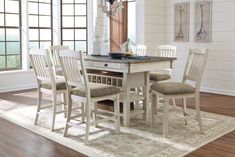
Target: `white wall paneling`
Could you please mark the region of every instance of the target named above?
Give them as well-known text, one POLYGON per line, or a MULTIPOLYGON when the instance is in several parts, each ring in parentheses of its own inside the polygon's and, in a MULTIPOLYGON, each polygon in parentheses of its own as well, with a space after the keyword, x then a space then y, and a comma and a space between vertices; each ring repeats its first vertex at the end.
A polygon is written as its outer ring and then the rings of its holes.
POLYGON ((32 70, 28 70, 30 71, 20 71, 8 72, 0 73, 0 93, 13 91, 29 89, 35 88, 37 87, 36 80, 34 76, 34 74, 32 70))
POLYGON ((166 0, 145 0, 142 5, 144 6, 144 17, 143 19, 139 19, 139 23, 144 22, 144 44, 147 45, 147 51, 148 55, 154 55, 156 46, 165 42, 165 10, 166 0))

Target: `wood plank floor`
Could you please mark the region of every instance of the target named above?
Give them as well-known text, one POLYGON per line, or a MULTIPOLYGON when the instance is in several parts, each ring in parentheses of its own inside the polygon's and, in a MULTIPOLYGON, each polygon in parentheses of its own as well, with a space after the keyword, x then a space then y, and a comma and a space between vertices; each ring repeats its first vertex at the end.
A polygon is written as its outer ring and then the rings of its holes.
MULTIPOLYGON (((74 151, 57 143, 47 139, 12 123, 4 119, 0 118, 0 157, 81 157, 86 156, 74 151)), ((187 155, 187 157, 235 157, 235 131, 232 132, 214 141, 187 155)), ((203 93, 201 95, 201 110, 216 113, 235 117, 235 97, 203 93)), ((34 91, 23 91, 25 92, 5 93, 0 95, 0 110, 9 110, 21 106, 21 104, 27 105, 32 105, 36 103, 36 95, 34 91), (29 97, 25 97, 25 95, 29 95, 29 97)), ((193 104, 191 99, 188 104, 193 104)), ((194 106, 189 105, 189 109, 194 106)))

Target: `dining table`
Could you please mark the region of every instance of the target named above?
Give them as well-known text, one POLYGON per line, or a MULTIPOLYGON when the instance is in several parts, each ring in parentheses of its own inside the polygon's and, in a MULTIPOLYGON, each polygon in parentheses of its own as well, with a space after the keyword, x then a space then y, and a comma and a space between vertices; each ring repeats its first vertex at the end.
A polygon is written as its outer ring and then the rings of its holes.
POLYGON ((144 112, 145 118, 148 122, 149 116, 149 106, 150 76, 150 72, 153 71, 165 69, 173 68, 174 62, 177 58, 171 58, 151 56, 146 56, 126 58, 114 59, 108 56, 94 55, 87 55, 85 58, 86 64, 86 68, 89 69, 122 73, 122 89, 123 93, 122 94, 121 101, 123 104, 123 125, 128 126, 130 122, 131 117, 144 112), (130 106, 131 102, 135 101, 137 97, 132 97, 131 93, 131 89, 135 89, 142 86, 142 92, 145 94, 142 94, 143 100, 143 105, 145 108, 141 111, 134 111, 136 110, 131 111, 131 107, 130 106))

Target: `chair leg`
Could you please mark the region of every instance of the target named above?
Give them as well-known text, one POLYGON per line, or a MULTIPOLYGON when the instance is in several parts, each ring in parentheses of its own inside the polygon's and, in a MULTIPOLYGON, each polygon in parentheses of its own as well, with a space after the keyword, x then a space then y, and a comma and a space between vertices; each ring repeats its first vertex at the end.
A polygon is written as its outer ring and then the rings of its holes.
POLYGON ((57 98, 57 94, 55 93, 53 93, 53 105, 52 118, 51 131, 54 131, 55 120, 56 112, 57 98))
POLYGON ((148 87, 144 87, 143 90, 145 93, 145 101, 144 99, 143 104, 145 107, 145 112, 144 117, 146 122, 148 123, 149 121, 149 113, 150 111, 149 106, 150 108, 149 103, 149 91, 148 87))
POLYGON ((157 112, 157 102, 158 100, 156 95, 154 94, 152 94, 152 101, 151 105, 152 109, 151 108, 152 112, 151 122, 151 126, 153 126, 155 120, 155 116, 157 112))
POLYGON ((89 138, 90 126, 90 118, 91 114, 90 116, 91 111, 90 106, 90 102, 88 101, 86 105, 86 127, 85 142, 86 146, 88 143, 89 138))
POLYGON ((82 119, 83 124, 85 121, 85 106, 83 102, 82 101, 81 105, 82 119))
POLYGON ((168 120, 169 116, 168 118, 169 114, 169 99, 164 99, 164 106, 163 121, 163 137, 167 137, 168 131, 168 120))
POLYGON ((184 117, 185 125, 187 125, 187 120, 186 115, 187 117, 187 111, 186 98, 181 99, 183 100, 183 113, 184 117))
POLYGON ((62 110, 64 110, 64 118, 66 118, 67 112, 66 114, 67 110, 66 109, 67 105, 66 102, 67 102, 66 98, 67 100, 66 95, 64 92, 61 96, 63 104, 62 106, 62 110))
MULTIPOLYGON (((135 103, 134 101, 135 107, 140 105, 139 101, 135 101, 135 103)), ((136 94, 139 94, 139 88, 136 88, 134 89, 136 94)))
POLYGON ((164 99, 162 98, 164 97, 157 96, 157 103, 156 101, 157 105, 157 109, 161 109, 159 108, 165 104, 160 102, 160 101, 164 99))
POLYGON ((120 108, 119 95, 116 95, 116 98, 114 102, 114 106, 115 120, 115 126, 116 134, 119 134, 120 132, 120 108))
POLYGON ((196 95, 195 98, 195 102, 196 114, 199 125, 200 131, 203 135, 204 132, 202 124, 201 116, 200 109, 200 100, 199 95, 196 95))
POLYGON ((69 127, 68 123, 70 122, 72 110, 72 102, 71 98, 68 93, 66 93, 67 101, 67 114, 66 119, 67 117, 66 122, 66 123, 63 134, 64 137, 67 136, 68 129, 69 127))
POLYGON ((39 114, 41 108, 42 98, 42 91, 41 93, 40 89, 38 89, 38 93, 37 106, 37 110, 35 119, 34 124, 35 125, 36 125, 38 120, 39 114))
POLYGON ((95 127, 97 127, 97 123, 94 122, 98 121, 97 120, 97 103, 96 102, 92 105, 94 105, 93 108, 93 114, 92 112, 93 121, 95 124, 95 127))
POLYGON ((174 98, 172 99, 173 105, 173 109, 176 110, 176 103, 174 98))

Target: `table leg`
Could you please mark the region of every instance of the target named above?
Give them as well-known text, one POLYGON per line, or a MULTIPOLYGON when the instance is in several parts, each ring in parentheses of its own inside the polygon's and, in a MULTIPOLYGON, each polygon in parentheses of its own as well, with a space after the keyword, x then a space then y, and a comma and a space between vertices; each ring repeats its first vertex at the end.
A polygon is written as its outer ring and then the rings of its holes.
POLYGON ((165 137, 166 139, 168 132, 168 123, 169 109, 169 98, 164 98, 164 104, 163 119, 163 137, 165 137))
POLYGON ((128 85, 128 75, 129 75, 128 73, 124 73, 123 76, 123 80, 122 84, 123 88, 123 125, 126 126, 129 124, 130 120, 130 102, 128 98, 129 98, 130 91, 130 87, 128 85))
POLYGON ((144 91, 145 95, 145 99, 143 103, 145 111, 144 117, 145 115, 146 122, 148 122, 149 118, 148 119, 149 115, 149 98, 150 84, 150 74, 149 72, 145 72, 145 85, 144 89, 145 89, 144 91))

